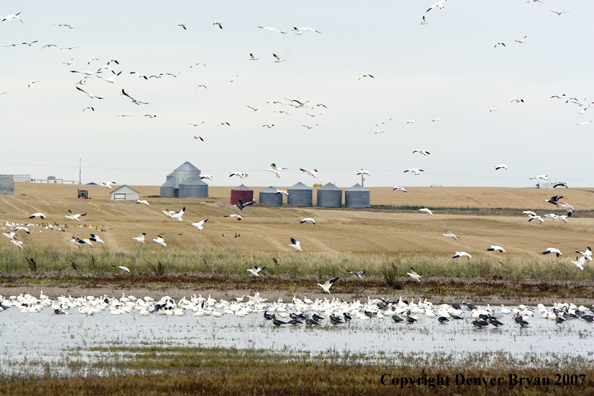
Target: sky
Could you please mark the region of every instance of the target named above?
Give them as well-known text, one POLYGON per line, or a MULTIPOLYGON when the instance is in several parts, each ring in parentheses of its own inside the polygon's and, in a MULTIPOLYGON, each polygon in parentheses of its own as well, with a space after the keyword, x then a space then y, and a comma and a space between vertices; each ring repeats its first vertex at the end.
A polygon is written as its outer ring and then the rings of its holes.
POLYGON ((307 184, 332 182, 345 188, 361 181, 358 169, 369 170, 364 186, 429 186, 534 187, 536 175, 548 175, 551 181, 566 181, 571 188, 594 186, 594 121, 594 108, 587 109, 594 100, 594 24, 594 2, 583 0, 544 0, 546 3, 522 0, 448 0, 427 12, 433 1, 219 1, 105 1, 97 3, 72 1, 0 1, 0 18, 20 12, 19 17, 0 22, 0 93, 0 174, 29 174, 41 180, 49 176, 78 181, 80 162, 83 183, 112 181, 133 185, 163 185, 166 175, 187 160, 212 177, 211 186, 290 186, 300 181, 307 184), (79 88, 104 99, 93 99, 75 88, 84 75, 73 71, 93 72, 79 88), (271 163, 284 168, 279 179, 267 170, 271 163), (108 68, 96 73, 113 58, 109 66, 119 74, 112 84, 104 80, 115 76, 108 68), (317 179, 299 172, 299 168, 319 170, 317 179), (229 178, 229 172, 248 172, 247 179, 229 178), (425 170, 419 176, 403 172, 410 167, 425 170), (122 89, 136 100, 149 103, 137 105, 121 94, 122 89), (309 27, 316 30, 297 35, 293 28, 309 27), (257 26, 277 28, 287 34, 261 29, 257 26), (506 164, 509 170, 494 170, 497 164, 506 164), (428 150, 426 157, 413 150, 428 150), (275 63, 274 53, 283 60, 275 63))

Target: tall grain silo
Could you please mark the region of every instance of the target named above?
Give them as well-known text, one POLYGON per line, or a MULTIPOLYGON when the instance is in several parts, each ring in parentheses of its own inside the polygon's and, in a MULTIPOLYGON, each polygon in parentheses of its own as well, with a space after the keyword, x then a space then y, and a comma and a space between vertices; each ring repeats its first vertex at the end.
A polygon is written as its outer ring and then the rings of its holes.
POLYGON ((338 208, 342 207, 342 190, 331 183, 327 183, 326 185, 322 187, 317 189, 317 206, 319 207, 338 208))
POLYGON ((175 188, 175 184, 174 182, 173 175, 171 174, 166 177, 167 178, 166 182, 160 187, 160 196, 162 197, 171 198, 175 198, 179 195, 177 195, 178 189, 175 188))
POLYGON ((283 198, 283 194, 277 192, 277 189, 271 186, 264 190, 260 191, 259 196, 259 204, 267 206, 282 206, 283 198))
POLYGON ((304 183, 299 182, 287 190, 288 194, 289 193, 287 201, 288 205, 303 207, 309 207, 313 206, 313 201, 312 197, 313 195, 312 188, 308 187, 304 183))
POLYGON ((178 194, 179 198, 208 198, 208 185, 204 182, 199 178, 188 178, 179 183, 179 192, 178 194))
POLYGON ((185 180, 192 178, 196 178, 200 180, 201 171, 196 167, 187 161, 181 165, 173 171, 174 187, 179 189, 179 184, 185 180))
POLYGON ((358 184, 356 185, 350 188, 345 191, 345 207, 352 208, 370 208, 370 191, 358 184))
POLYGON ((230 204, 237 205, 239 198, 244 203, 249 202, 253 200, 253 190, 247 187, 243 184, 231 190, 230 204))

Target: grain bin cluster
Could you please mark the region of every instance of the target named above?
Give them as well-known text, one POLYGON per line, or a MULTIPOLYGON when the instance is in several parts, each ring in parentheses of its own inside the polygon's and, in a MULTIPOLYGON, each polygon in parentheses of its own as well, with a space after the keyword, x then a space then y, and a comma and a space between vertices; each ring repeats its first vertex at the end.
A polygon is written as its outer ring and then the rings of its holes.
POLYGON ((193 165, 187 161, 172 172, 166 176, 166 182, 160 187, 160 197, 179 198, 208 198, 208 185, 201 180, 201 171, 193 165))
MULTIPOLYGON (((343 191, 330 182, 325 185, 317 189, 317 206, 328 208, 341 208, 343 205, 343 191)), ((287 189, 288 194, 287 201, 288 205, 300 207, 313 207, 313 189, 300 182, 287 189)), ((345 195, 344 206, 348 208, 370 208, 370 191, 357 184, 345 191, 345 195)), ((271 186, 259 192, 259 204, 267 206, 282 206, 283 202, 283 195, 275 188, 271 186)))

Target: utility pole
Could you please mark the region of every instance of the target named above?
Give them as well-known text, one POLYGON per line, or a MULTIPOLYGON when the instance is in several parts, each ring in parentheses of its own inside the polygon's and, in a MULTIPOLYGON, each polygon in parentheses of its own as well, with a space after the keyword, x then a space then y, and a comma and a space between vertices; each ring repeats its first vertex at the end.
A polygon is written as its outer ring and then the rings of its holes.
POLYGON ((82 184, 81 181, 81 166, 82 160, 83 159, 79 158, 79 185, 82 184))

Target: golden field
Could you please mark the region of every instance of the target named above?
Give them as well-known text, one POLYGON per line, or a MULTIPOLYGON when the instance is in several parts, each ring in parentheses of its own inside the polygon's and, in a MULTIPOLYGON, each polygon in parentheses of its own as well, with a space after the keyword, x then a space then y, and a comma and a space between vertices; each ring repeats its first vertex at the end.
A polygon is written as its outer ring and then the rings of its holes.
MULTIPOLYGON (((499 255, 485 250, 491 245, 500 245, 506 249, 505 256, 524 257, 539 257, 545 248, 558 247, 564 254, 563 259, 573 259, 575 250, 583 250, 592 243, 594 232, 594 219, 588 211, 594 210, 594 189, 545 190, 512 188, 470 188, 436 187, 411 188, 408 193, 394 191, 390 188, 371 188, 371 205, 407 206, 437 208, 497 208, 518 209, 491 215, 475 214, 471 211, 441 214, 436 210, 432 216, 413 210, 363 210, 249 206, 242 222, 223 216, 240 212, 229 203, 230 187, 209 187, 210 198, 200 199, 147 198, 159 194, 158 186, 132 186, 151 206, 139 205, 131 201, 110 201, 110 189, 98 186, 16 183, 14 196, 0 196, 0 221, 24 224, 55 223, 67 226, 66 232, 56 232, 39 227, 30 227, 31 235, 20 232, 18 237, 25 245, 42 244, 75 250, 80 248, 68 242, 72 237, 88 238, 91 232, 98 234, 113 252, 127 251, 140 245, 133 238, 141 232, 147 232, 147 248, 157 251, 162 249, 230 248, 243 252, 291 252, 290 237, 300 240, 304 252, 371 254, 411 257, 422 256, 449 258, 455 251, 465 251, 476 257, 499 255), (564 214, 564 210, 545 202, 551 195, 561 194, 577 211, 568 223, 546 219, 543 224, 527 221, 521 210, 533 210, 542 215, 546 213, 564 214), (187 209, 182 222, 167 218, 161 211, 165 209, 179 211, 184 205, 187 209), (69 208, 75 213, 86 213, 79 223, 64 218, 69 208), (76 199, 78 187, 89 190, 90 200, 76 199), (159 233, 168 245, 164 248, 151 242, 159 233), (42 221, 27 217, 34 212, 43 212, 48 217, 42 221), (208 219, 202 232, 188 224, 208 219), (461 238, 456 240, 441 236, 446 228, 461 238), (304 217, 315 217, 316 225, 298 223, 304 217)), ((0 248, 16 249, 7 238, 1 238, 0 248)), ((254 198, 258 200, 258 192, 266 187, 254 188, 254 198)))

